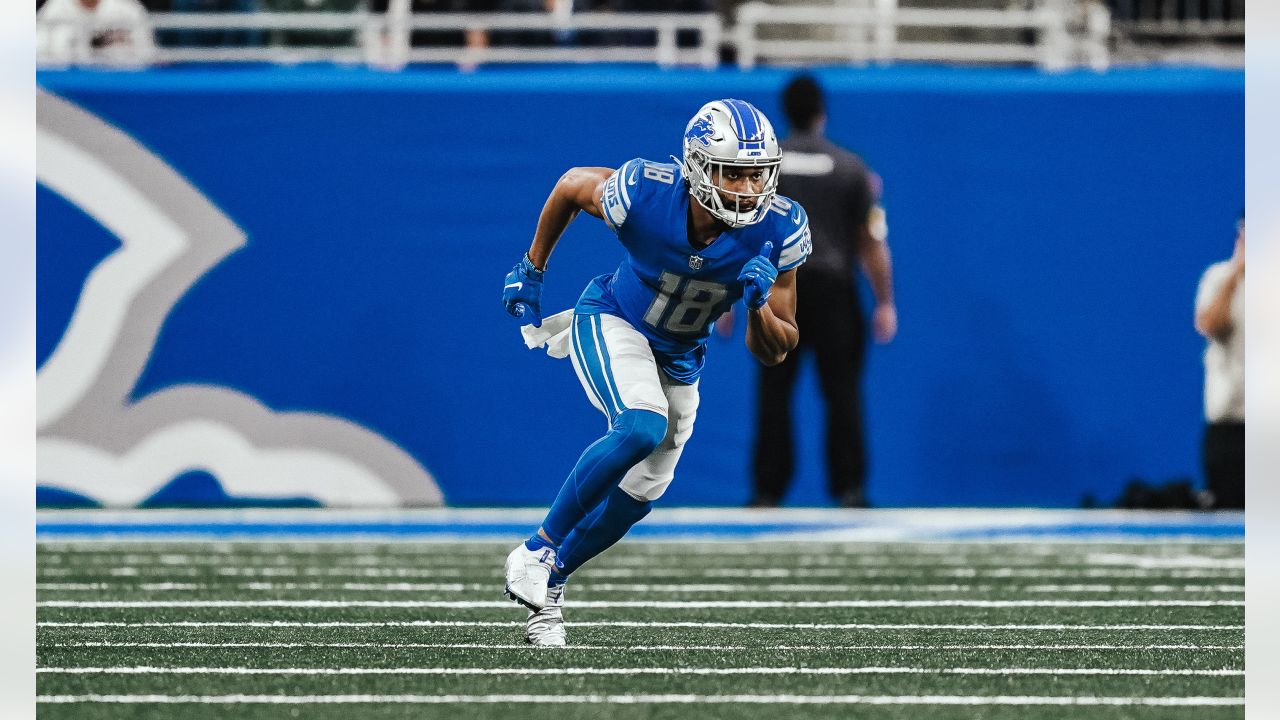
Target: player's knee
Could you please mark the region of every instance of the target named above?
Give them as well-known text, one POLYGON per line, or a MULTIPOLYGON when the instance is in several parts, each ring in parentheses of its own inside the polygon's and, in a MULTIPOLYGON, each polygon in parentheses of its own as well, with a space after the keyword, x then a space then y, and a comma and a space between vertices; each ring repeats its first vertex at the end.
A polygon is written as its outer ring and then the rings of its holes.
POLYGON ((648 515, 653 506, 652 500, 639 499, 620 487, 615 487, 608 500, 606 511, 613 516, 627 523, 628 526, 633 525, 648 515))
POLYGON ((647 410, 628 409, 619 414, 613 422, 613 432, 617 434, 621 445, 638 461, 646 457, 656 449, 665 437, 667 428, 667 420, 663 415, 647 410))

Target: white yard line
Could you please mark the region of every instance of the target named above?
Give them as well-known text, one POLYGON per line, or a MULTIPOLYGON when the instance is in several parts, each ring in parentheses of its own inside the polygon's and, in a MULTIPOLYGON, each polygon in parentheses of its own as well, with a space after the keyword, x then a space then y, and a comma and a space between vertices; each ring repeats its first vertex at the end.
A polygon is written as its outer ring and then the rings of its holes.
POLYGON ((172 675, 260 675, 347 676, 386 675, 447 676, 503 675, 508 676, 597 676, 674 675, 711 676, 782 675, 846 676, 853 675, 946 675, 1155 676, 1242 677, 1244 670, 1221 669, 1047 668, 982 668, 964 667, 942 668, 881 666, 853 667, 624 667, 538 668, 518 667, 496 668, 471 667, 198 667, 117 666, 113 667, 37 667, 36 674, 172 675))
MULTIPOLYGON (((788 645, 766 646, 721 645, 570 645, 557 650, 618 651, 791 651, 821 651, 844 650, 879 651, 1006 650, 1063 651, 1090 650, 1094 651, 1209 650, 1244 650, 1244 645, 1151 644, 1143 645, 1074 645, 998 644, 976 645, 929 644, 925 645, 788 645)), ((364 642, 342 643, 306 642, 233 642, 221 643, 199 642, 121 642, 85 641, 84 642, 42 643, 38 647, 53 648, 138 648, 161 649, 194 648, 220 649, 225 648, 312 648, 444 649, 527 650, 531 647, 528 643, 485 644, 481 643, 386 643, 364 642)))
MULTIPOLYGON (((1076 593, 1244 593, 1245 585, 1178 585, 1048 584, 1017 586, 951 584, 866 584, 768 583, 764 584, 700 583, 603 583, 585 580, 575 583, 575 590, 591 592, 661 593, 733 593, 756 592, 854 593, 859 592, 997 593, 1012 592, 1045 593, 1057 592, 1076 593)), ((231 588, 254 591, 347 591, 370 592, 492 592, 496 586, 491 583, 396 583, 252 582, 227 585, 188 583, 141 583, 92 582, 88 583, 37 583, 36 589, 44 591, 92 591, 117 590, 150 592, 208 590, 231 588)))
MULTIPOLYGON (((1243 538, 1160 539, 1157 544, 1152 539, 1116 542, 1085 538, 1072 541, 1062 539, 1030 544, 1019 539, 995 539, 988 541, 929 539, 893 541, 889 539, 860 539, 856 541, 806 536, 765 542, 736 537, 734 542, 692 546, 677 538, 650 538, 630 550, 637 555, 667 552, 666 548, 676 548, 686 555, 755 555, 759 553, 832 548, 851 553, 916 553, 927 555, 1081 555, 1091 552, 1111 552, 1117 555, 1231 555, 1244 545, 1243 538)), ((429 555, 439 551, 439 543, 416 537, 409 542, 355 536, 341 543, 304 538, 290 539, 205 539, 200 546, 223 555, 270 555, 274 553, 293 553, 297 555, 350 555, 354 552, 377 551, 386 555, 429 555)), ((64 539, 44 536, 37 541, 42 551, 53 553, 188 553, 189 542, 139 538, 64 539)), ((456 551, 474 556, 509 551, 518 538, 507 541, 463 538, 456 551)))
POLYGON ((124 590, 152 592, 157 591, 184 591, 207 590, 214 586, 197 583, 127 583, 105 582, 93 582, 89 583, 37 583, 35 588, 39 591, 87 591, 124 590))
POLYGON ((1193 555, 1166 557, 1107 553, 1087 555, 1082 561, 1092 565, 1131 565, 1143 568, 1227 567, 1236 568, 1244 568, 1244 557, 1229 558, 1198 556, 1193 555))
MULTIPOLYGON (((762 578, 766 579, 793 578, 919 577, 924 578, 1087 578, 1230 579, 1243 578, 1243 569, 1206 570, 1202 569, 1074 568, 939 568, 931 570, 902 570, 894 568, 711 568, 699 569, 655 567, 649 568, 593 568, 582 571, 582 577, 597 578, 762 578)), ((38 576, 61 577, 92 574, 116 577, 194 577, 210 574, 233 577, 358 577, 429 578, 475 576, 475 568, 368 567, 242 567, 230 566, 213 568, 116 566, 87 568, 39 567, 38 576)), ((494 578, 502 578, 501 568, 496 566, 487 574, 494 578)))
MULTIPOLYGON (((740 558, 708 555, 707 559, 718 560, 718 566, 753 568, 763 564, 797 568, 831 567, 844 568, 1011 568, 1125 566, 1147 569, 1168 568, 1244 569, 1243 559, 1198 556, 1158 557, 1110 555, 1043 557, 998 556, 984 559, 956 556, 921 557, 917 556, 810 554, 781 553, 776 555, 744 556, 740 558)), ((129 554, 110 557, 111 562, 123 565, 189 567, 294 567, 314 561, 311 557, 277 555, 226 557, 218 555, 192 555, 162 554, 151 556, 129 554)), ((453 555, 435 556, 421 559, 380 555, 350 555, 331 558, 334 567, 355 568, 365 567, 418 568, 429 562, 432 568, 472 570, 480 563, 488 562, 500 568, 503 554, 495 554, 472 558, 453 555)), ((610 558, 610 566, 618 568, 648 567, 671 557, 622 555, 610 558)), ((55 562, 52 558, 41 558, 40 563, 76 567, 97 567, 106 559, 89 555, 68 555, 55 562)))
POLYGON ((1245 584, 1193 585, 1170 585, 1164 584, 1146 585, 1124 584, 1041 584, 1015 587, 1018 591, 1037 593, 1067 592, 1098 593, 1138 592, 1155 593, 1184 592, 1193 593, 1245 593, 1245 584))
MULTIPOLYGON (((855 546, 887 552, 908 548, 929 554, 950 554, 958 552, 1011 552, 1023 554, 1051 554, 1071 550, 1082 552, 1106 550, 1112 552, 1184 554, 1189 548, 1199 552, 1224 552, 1244 544, 1240 538, 1162 539, 1155 541, 1141 539, 1113 541, 1082 538, 1075 540, 1056 538, 1042 542, 997 539, 981 540, 858 540, 855 546)), ((260 539, 212 538, 201 542, 215 551, 225 553, 256 552, 309 552, 319 554, 350 552, 361 549, 376 549, 390 553, 421 554, 434 552, 440 543, 421 541, 400 542, 378 538, 351 536, 347 541, 338 543, 323 539, 298 538, 294 539, 264 538, 260 539)), ((42 549, 84 552, 114 552, 129 551, 150 552, 181 551, 188 543, 182 540, 104 537, 89 539, 61 539, 44 535, 37 542, 42 549)), ((850 542, 837 539, 814 539, 807 536, 793 540, 774 540, 766 543, 744 540, 726 543, 724 552, 732 554, 751 554, 755 548, 783 546, 806 547, 846 547, 850 542)), ((481 538, 457 541, 460 547, 476 552, 509 550, 517 538, 507 541, 481 538)), ((685 546, 685 542, 676 537, 650 539, 635 552, 661 552, 662 547, 685 546)), ((724 543, 712 543, 718 547, 693 549, 689 551, 719 554, 718 546, 724 543)), ((696 531, 700 525, 694 524, 688 528, 696 531)))
MULTIPOLYGON (((573 627, 700 628, 803 630, 807 629, 892 630, 951 630, 974 631, 1008 630, 1029 631, 1236 631, 1245 629, 1243 624, 1210 625, 1206 624, 943 624, 797 623, 658 621, 586 621, 572 623, 573 627)), ((248 621, 37 621, 37 627, 181 627, 188 628, 211 627, 250 627, 273 628, 296 627, 331 628, 396 627, 524 627, 524 621, 444 621, 422 620, 390 621, 248 621)))
MULTIPOLYGON (((573 603, 576 608, 593 609, 736 609, 899 608, 971 607, 976 608, 1127 608, 1150 607, 1243 607, 1244 600, 885 600, 772 601, 705 601, 701 600, 675 601, 582 601, 573 603)), ((495 609, 512 607, 512 603, 505 601, 362 600, 301 600, 148 600, 144 601, 92 600, 46 600, 35 603, 40 608, 309 608, 463 609, 495 609)))
POLYGON ((464 704, 699 704, 763 704, 786 705, 811 704, 985 706, 1142 706, 1175 707, 1243 706, 1244 697, 1122 697, 1088 696, 877 696, 851 695, 829 696, 815 695, 545 695, 320 695, 300 696, 276 695, 37 695, 37 703, 194 704, 464 704))

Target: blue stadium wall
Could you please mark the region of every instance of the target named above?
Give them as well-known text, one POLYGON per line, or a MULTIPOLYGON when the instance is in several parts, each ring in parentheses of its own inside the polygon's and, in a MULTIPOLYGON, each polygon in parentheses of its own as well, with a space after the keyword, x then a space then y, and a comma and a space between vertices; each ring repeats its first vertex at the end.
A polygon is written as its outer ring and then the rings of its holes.
MULTIPOLYGON (((547 504, 582 448, 605 430, 567 363, 528 350, 498 303, 501 278, 526 247, 546 194, 564 169, 576 165, 616 166, 635 155, 660 160, 678 152, 681 127, 701 102, 728 95, 753 101, 784 128, 777 96, 789 73, 632 69, 492 69, 469 74, 434 68, 398 73, 306 67, 289 69, 160 69, 142 72, 41 71, 37 84, 121 130, 170 165, 242 230, 247 240, 182 293, 165 318, 127 403, 179 386, 220 386, 254 398, 271 411, 320 413, 364 428, 420 465, 452 506, 547 504)), ((892 345, 871 347, 865 385, 871 463, 869 498, 878 506, 1013 505, 1077 506, 1085 494, 1112 500, 1129 478, 1199 477, 1202 342, 1192 329, 1192 302, 1203 267, 1228 255, 1244 190, 1244 73, 1183 69, 1120 70, 1104 73, 921 68, 819 70, 829 92, 830 136, 861 154, 884 178, 902 333, 892 345)), ((665 503, 736 505, 748 500, 757 366, 743 347, 741 322, 733 339, 712 338, 698 422, 665 503)), ((38 189, 38 362, 44 366, 65 333, 91 268, 119 247, 109 230, 43 185, 38 189)), ((590 277, 613 269, 621 248, 602 223, 584 215, 565 234, 551 261, 544 306, 548 312, 570 306, 590 277)), ((796 397, 799 469, 788 504, 825 504, 822 415, 811 367, 796 397)), ((41 469, 47 499, 63 492, 41 469)), ((94 496, 88 477, 67 496, 94 496)))

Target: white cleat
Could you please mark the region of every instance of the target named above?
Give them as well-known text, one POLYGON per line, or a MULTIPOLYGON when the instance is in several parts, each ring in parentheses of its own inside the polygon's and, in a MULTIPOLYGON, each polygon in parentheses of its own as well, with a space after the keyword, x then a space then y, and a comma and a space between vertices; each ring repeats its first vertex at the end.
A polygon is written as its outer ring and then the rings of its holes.
POLYGON ((505 592, 508 597, 535 612, 544 609, 548 600, 548 583, 550 574, 556 561, 556 551, 551 548, 542 548, 535 551, 528 550, 522 542, 507 557, 505 569, 506 581, 505 592))
POLYGON ((529 614, 526 632, 526 638, 531 645, 549 647, 566 646, 566 631, 562 612, 565 584, 562 584, 548 588, 545 608, 529 614))

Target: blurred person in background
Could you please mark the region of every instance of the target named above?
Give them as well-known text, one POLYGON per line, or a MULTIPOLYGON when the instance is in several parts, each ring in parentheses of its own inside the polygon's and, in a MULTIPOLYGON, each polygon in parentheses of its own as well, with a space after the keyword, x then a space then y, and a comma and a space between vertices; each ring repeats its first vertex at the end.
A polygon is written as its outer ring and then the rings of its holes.
POLYGON ((154 53, 154 40, 147 10, 138 0, 49 0, 37 11, 37 61, 43 64, 98 64, 137 66, 148 64, 154 53))
POLYGON ((1244 386, 1245 320, 1245 220, 1243 210, 1238 221, 1234 252, 1229 259, 1210 265, 1200 279, 1195 302, 1195 328, 1208 342, 1204 355, 1205 376, 1204 387, 1205 427, 1202 450, 1207 489, 1212 496, 1212 508, 1243 509, 1245 484, 1245 390, 1244 386))
POLYGON ((797 349, 780 364, 761 368, 754 454, 754 495, 750 504, 755 507, 778 507, 791 483, 794 467, 794 442, 790 400, 804 353, 813 351, 826 408, 826 451, 829 493, 841 507, 867 507, 864 489, 866 465, 860 386, 864 362, 866 330, 855 268, 860 265, 870 282, 876 301, 871 320, 876 341, 890 343, 898 329, 884 211, 878 204, 881 182, 859 157, 830 141, 824 134, 827 117, 823 92, 813 76, 799 75, 786 86, 781 96, 792 134, 783 140, 783 164, 779 191, 803 205, 810 213, 814 249, 810 260, 798 272, 798 282, 806 288, 798 303, 797 322, 804 329, 797 349))

